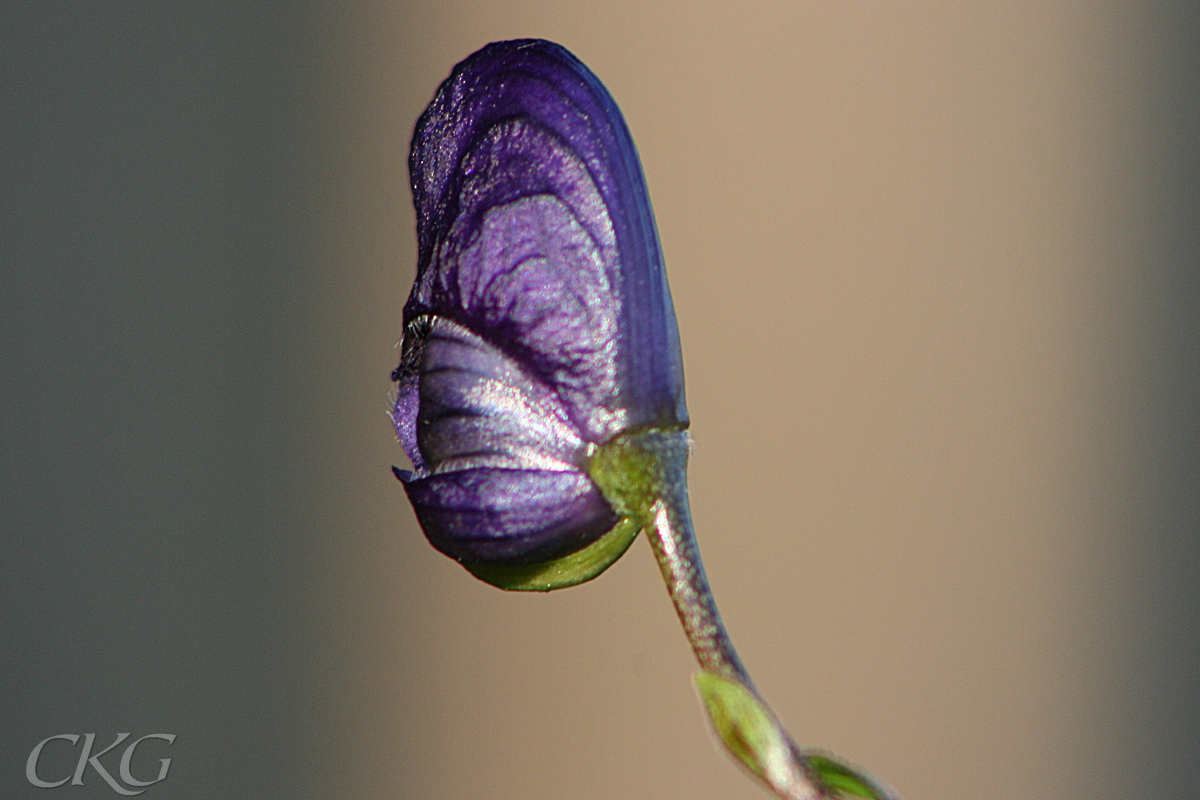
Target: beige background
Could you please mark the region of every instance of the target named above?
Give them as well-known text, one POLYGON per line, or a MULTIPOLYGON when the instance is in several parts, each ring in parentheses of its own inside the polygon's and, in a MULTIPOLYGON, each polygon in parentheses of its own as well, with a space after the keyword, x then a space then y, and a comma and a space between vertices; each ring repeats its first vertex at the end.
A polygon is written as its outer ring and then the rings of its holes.
POLYGON ((365 3, 329 16, 322 109, 328 137, 328 262, 340 265, 325 309, 340 335, 322 345, 341 360, 321 379, 321 390, 359 398, 341 412, 344 428, 324 457, 331 484, 321 509, 344 530, 336 573, 344 601, 324 664, 330 741, 344 748, 334 797, 659 798, 763 796, 711 744, 688 679, 694 667, 644 541, 595 583, 548 596, 506 596, 476 581, 423 543, 402 493, 382 467, 404 458, 386 433, 384 386, 415 255, 404 156, 414 118, 453 64, 489 40, 538 35, 565 44, 602 78, 624 111, 642 156, 663 242, 682 335, 695 443, 690 479, 700 542, 721 607, 751 672, 800 742, 825 747, 870 768, 909 798, 1123 797, 1177 735, 1152 685, 1163 671, 1154 648, 1179 639, 1194 668, 1196 618, 1150 590, 1148 489, 1158 457, 1139 448, 1156 423, 1154 283, 1163 273, 1155 255, 1168 202, 1156 181, 1172 156, 1156 117, 1168 65, 1158 21, 1130 6, 1083 4, 669 3, 592 4, 439 2, 405 7, 365 3))
MULTIPOLYGON (((865 765, 911 800, 1192 798, 1200 781, 1200 358, 1200 186, 1196 9, 1168 3, 593 2, 57 3, 14 3, 0 29, 3 178, 1 451, 0 795, 55 800, 27 783, 20 766, 38 740, 60 733, 175 732, 171 778, 143 797, 454 800, 764 798, 712 744, 689 679, 695 666, 644 541, 594 583, 546 596, 507 595, 477 581, 426 544, 389 466, 404 459, 387 420, 389 383, 416 254, 405 158, 413 122, 453 64, 490 40, 537 35, 564 43, 602 78, 624 111, 643 158, 680 322, 695 443, 691 481, 697 532, 719 603, 751 673, 797 739, 865 765)), ((74 800, 114 796, 92 771, 74 800)), ((44 775, 70 775, 74 752, 64 747, 44 775)))

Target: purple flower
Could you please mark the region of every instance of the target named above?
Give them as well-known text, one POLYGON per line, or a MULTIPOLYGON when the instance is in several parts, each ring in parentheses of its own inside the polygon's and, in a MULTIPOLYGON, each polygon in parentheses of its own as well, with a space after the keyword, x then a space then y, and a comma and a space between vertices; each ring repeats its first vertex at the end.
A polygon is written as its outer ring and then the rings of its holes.
POLYGON ((678 333, 645 183, 630 135, 614 102, 593 74, 562 47, 535 39, 490 44, 455 67, 417 123, 409 162, 418 223, 419 260, 415 286, 407 303, 393 423, 414 470, 396 469, 429 542, 480 578, 506 589, 549 590, 590 580, 618 558, 644 529, 701 670, 696 681, 710 719, 727 750, 781 798, 894 800, 890 790, 824 752, 800 750, 757 692, 725 631, 703 569, 687 505, 686 471, 689 444, 678 333))
POLYGON ((624 514, 598 487, 589 470, 598 449, 625 432, 648 429, 682 429, 687 423, 678 333, 648 195, 634 145, 619 110, 597 78, 567 50, 544 40, 521 40, 489 44, 457 66, 418 121, 411 146, 410 171, 418 224, 419 259, 416 282, 404 310, 405 328, 393 419, 413 471, 395 470, 433 547, 468 566, 544 564, 582 550, 617 528, 624 514))

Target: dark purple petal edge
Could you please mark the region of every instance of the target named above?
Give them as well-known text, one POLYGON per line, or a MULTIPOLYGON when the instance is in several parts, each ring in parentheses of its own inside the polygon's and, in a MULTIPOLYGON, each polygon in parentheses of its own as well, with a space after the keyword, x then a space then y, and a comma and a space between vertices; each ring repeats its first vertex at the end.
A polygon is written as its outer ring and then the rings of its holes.
POLYGON ((619 520, 594 484, 584 473, 478 468, 417 478, 412 472, 397 470, 427 538, 436 549, 459 561, 478 563, 530 564, 546 561, 581 549, 602 536, 619 520))

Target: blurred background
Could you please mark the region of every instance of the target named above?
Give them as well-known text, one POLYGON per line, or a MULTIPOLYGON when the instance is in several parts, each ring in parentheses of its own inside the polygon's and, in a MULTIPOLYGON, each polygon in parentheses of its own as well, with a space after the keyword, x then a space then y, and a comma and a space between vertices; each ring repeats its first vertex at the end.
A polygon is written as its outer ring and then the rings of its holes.
MULTIPOLYGON (((693 661, 644 541, 594 583, 544 596, 501 594, 429 548, 389 467, 404 460, 385 413, 416 248, 405 158, 414 121, 454 63, 489 41, 535 35, 565 44, 600 76, 622 107, 644 160, 681 327, 695 444, 690 480, 700 543, 723 612, 752 675, 797 739, 863 764, 911 800, 1190 797, 1200 783, 1200 270, 1198 266, 1199 14, 1191 4, 1147 3, 474 2, 5 4, 2 22, 2 376, 0 793, 9 798, 114 797, 93 770, 82 786, 35 790, 23 773, 32 746, 55 733, 175 733, 170 776, 144 798, 765 798, 716 748, 690 683, 693 661)), ((75 757, 62 742, 45 775, 69 775, 75 757)))

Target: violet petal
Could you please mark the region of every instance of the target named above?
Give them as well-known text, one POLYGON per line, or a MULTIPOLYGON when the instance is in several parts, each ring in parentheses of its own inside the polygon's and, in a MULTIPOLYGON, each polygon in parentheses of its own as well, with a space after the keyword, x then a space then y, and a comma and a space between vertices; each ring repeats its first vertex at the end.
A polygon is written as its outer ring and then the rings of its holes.
POLYGON ((485 337, 500 340, 528 361, 563 397, 586 439, 598 444, 629 428, 687 424, 678 333, 647 190, 632 139, 615 103, 596 77, 564 48, 538 39, 491 43, 458 65, 417 123, 409 162, 418 221, 419 260, 417 281, 405 310, 406 322, 424 314, 441 314, 456 319, 485 337), (513 308, 517 296, 534 280, 542 287, 523 307, 513 308))
POLYGON ((582 548, 614 526, 619 521, 596 487, 584 473, 486 468, 476 468, 407 481, 404 485, 430 542, 440 551, 460 561, 524 564, 548 560, 582 548))
POLYGON ((416 125, 409 159, 420 246, 416 281, 404 310, 405 332, 393 421, 414 470, 397 470, 428 538, 437 549, 465 563, 528 564, 576 552, 612 529, 619 518, 586 471, 592 452, 621 433, 646 427, 679 428, 687 424, 678 333, 643 175, 630 134, 614 102, 593 74, 561 46, 537 39, 490 44, 456 66, 416 125))

